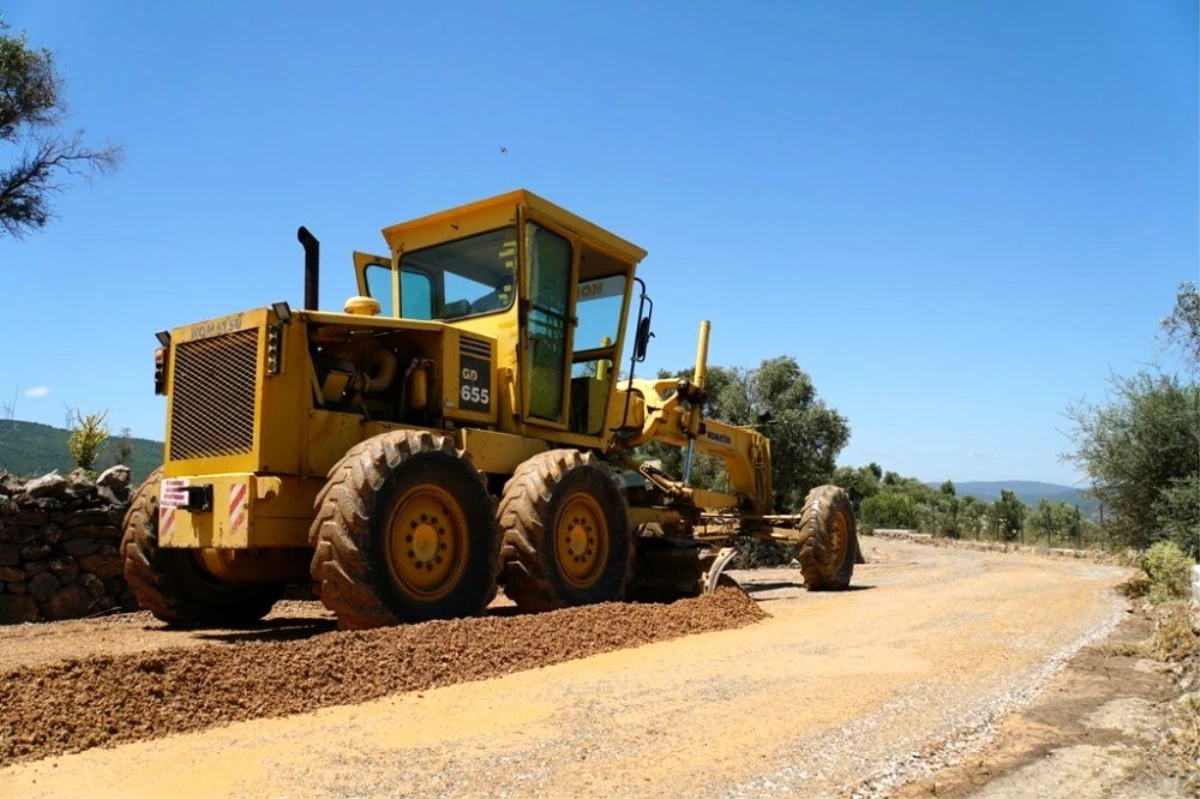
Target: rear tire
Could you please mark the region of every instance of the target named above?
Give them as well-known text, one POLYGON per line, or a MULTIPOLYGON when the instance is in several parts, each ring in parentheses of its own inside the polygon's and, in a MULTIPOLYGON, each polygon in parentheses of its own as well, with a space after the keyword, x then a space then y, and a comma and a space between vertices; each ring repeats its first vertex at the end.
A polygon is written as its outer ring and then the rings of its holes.
POLYGON ((199 563, 196 551, 185 549, 161 549, 158 545, 159 516, 158 507, 162 468, 152 473, 137 491, 126 514, 121 548, 125 578, 141 606, 169 625, 179 627, 243 626, 262 619, 282 595, 285 586, 273 584, 257 584, 241 585, 222 582, 207 572, 199 563))
POLYGON ((500 538, 491 497, 467 453, 458 452, 451 438, 421 431, 397 431, 373 437, 353 447, 329 473, 329 480, 316 499, 316 515, 310 535, 315 550, 310 570, 325 606, 336 613, 341 629, 362 629, 403 623, 481 615, 495 593, 500 538))
POLYGON ((610 467, 590 453, 561 449, 538 454, 521 464, 506 485, 499 509, 500 524, 504 537, 505 564, 503 573, 505 594, 523 610, 536 611, 624 599, 632 574, 635 550, 628 526, 626 503, 610 467))
POLYGON ((806 589, 811 591, 844 589, 849 586, 855 563, 858 546, 853 508, 847 492, 837 486, 825 485, 811 490, 806 498, 801 516, 798 556, 806 589))

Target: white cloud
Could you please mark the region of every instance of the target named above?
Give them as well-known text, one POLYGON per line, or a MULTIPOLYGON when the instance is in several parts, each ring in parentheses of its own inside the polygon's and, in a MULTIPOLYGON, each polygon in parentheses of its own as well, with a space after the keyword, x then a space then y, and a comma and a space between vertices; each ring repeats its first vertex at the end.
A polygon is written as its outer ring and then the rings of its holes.
POLYGON ((37 399, 45 397, 51 393, 50 387, 46 386, 38 386, 25 390, 24 395, 29 398, 37 399))

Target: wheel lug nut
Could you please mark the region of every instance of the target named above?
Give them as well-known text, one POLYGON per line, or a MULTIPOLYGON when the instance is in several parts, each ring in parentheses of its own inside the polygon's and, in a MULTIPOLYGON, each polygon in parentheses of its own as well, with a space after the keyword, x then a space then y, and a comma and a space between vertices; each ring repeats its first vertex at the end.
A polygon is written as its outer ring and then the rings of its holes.
POLYGON ((410 558, 415 558, 415 552, 412 550, 408 550, 407 555, 410 558))
POLYGON ((405 536, 406 542, 412 542, 413 538, 414 537, 410 534, 409 534, 405 536))

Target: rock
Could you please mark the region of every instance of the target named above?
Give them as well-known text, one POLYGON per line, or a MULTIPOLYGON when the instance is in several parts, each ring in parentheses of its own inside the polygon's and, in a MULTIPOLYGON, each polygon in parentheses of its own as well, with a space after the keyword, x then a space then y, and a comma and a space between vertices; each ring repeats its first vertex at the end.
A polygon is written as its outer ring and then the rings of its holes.
POLYGON ((29 497, 38 498, 62 497, 70 485, 66 479, 56 473, 52 472, 29 482, 25 486, 25 492, 29 497))
POLYGON ((85 589, 77 585, 69 585, 57 591, 41 605, 42 616, 50 620, 61 620, 86 616, 92 610, 93 600, 85 589))
POLYGON ((63 534, 62 528, 58 525, 53 523, 49 523, 43 528, 42 535, 43 540, 49 544, 55 544, 59 542, 63 534))
POLYGON ((79 511, 70 515, 65 521, 64 526, 67 530, 72 530, 75 528, 89 526, 104 526, 113 523, 109 510, 105 509, 93 509, 79 511))
POLYGON ((122 505, 126 503, 126 497, 120 496, 111 489, 102 486, 97 489, 97 494, 101 499, 114 505, 122 505))
POLYGON ((15 544, 9 544, 0 544, 0 565, 7 566, 16 566, 19 562, 19 557, 20 547, 15 544))
POLYGON ((0 475, 0 495, 10 496, 19 492, 22 488, 22 482, 12 474, 6 472, 0 475))
POLYGON ((15 515, 20 512, 17 504, 7 496, 3 495, 0 495, 0 516, 9 515, 15 515))
POLYGON ((48 515, 45 510, 34 508, 26 508, 19 514, 19 522, 22 526, 33 527, 42 527, 48 522, 48 515))
POLYGON ((28 587, 29 593, 37 602, 42 602, 62 586, 62 583, 52 574, 48 570, 38 574, 28 581, 28 587))
POLYGON ((55 559, 50 561, 49 571, 55 575, 64 585, 74 583, 80 575, 80 567, 76 561, 69 559, 65 560, 55 559))
POLYGON ((45 544, 32 543, 21 549, 21 557, 27 561, 41 560, 49 557, 51 553, 51 547, 45 544))
POLYGON ((49 566, 49 562, 45 560, 37 561, 26 562, 23 567, 27 578, 28 578, 47 570, 49 566))
POLYGON ((92 598, 97 599, 105 596, 107 592, 104 583, 97 577, 93 574, 85 572, 79 579, 78 584, 87 591, 92 598))
POLYGON ((96 485, 102 488, 106 488, 112 491, 119 491, 126 489, 130 486, 132 474, 130 468, 125 465, 115 465, 106 470, 100 475, 96 481, 96 485))
POLYGON ((120 557, 108 556, 97 553, 82 557, 79 562, 83 569, 94 574, 101 579, 107 579, 121 576, 125 568, 120 557))
POLYGON ((37 604, 31 596, 25 595, 0 595, 0 624, 17 624, 37 620, 39 616, 37 604))
POLYGON ((100 547, 100 542, 93 538, 80 538, 62 542, 60 548, 71 556, 76 558, 96 552, 100 547))
POLYGON ((18 546, 29 543, 37 539, 41 533, 35 528, 6 526, 0 539, 6 543, 13 544, 18 546))
POLYGON ((27 585, 24 581, 17 582, 8 582, 4 584, 9 593, 14 594, 23 594, 27 593, 27 585))
POLYGON ((41 560, 49 557, 52 551, 50 545, 34 543, 21 548, 21 556, 24 560, 29 561, 41 560))
POLYGON ((23 581, 26 577, 25 573, 22 569, 14 568, 10 566, 0 566, 0 581, 10 582, 13 581, 23 581))

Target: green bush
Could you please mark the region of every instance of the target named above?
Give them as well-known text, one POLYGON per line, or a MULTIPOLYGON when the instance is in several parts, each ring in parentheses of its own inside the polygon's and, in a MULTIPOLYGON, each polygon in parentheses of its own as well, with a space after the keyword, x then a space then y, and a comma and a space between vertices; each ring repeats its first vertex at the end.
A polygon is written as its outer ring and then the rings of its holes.
POLYGON ((1153 545, 1142 559, 1142 568, 1146 573, 1150 583, 1149 597, 1151 601, 1156 604, 1172 600, 1187 598, 1190 588, 1190 572, 1193 562, 1174 542, 1162 541, 1153 545))

